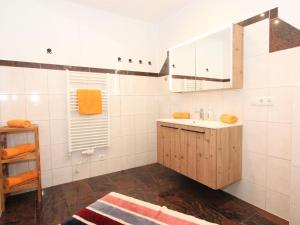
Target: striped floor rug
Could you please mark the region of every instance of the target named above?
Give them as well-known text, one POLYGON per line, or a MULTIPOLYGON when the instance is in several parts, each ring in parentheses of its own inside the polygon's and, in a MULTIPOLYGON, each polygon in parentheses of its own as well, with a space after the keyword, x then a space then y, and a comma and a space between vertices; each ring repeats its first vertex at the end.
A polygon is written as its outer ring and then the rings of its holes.
POLYGON ((168 225, 166 224, 175 225, 214 225, 212 223, 184 214, 171 210, 165 207, 162 207, 142 201, 120 194, 112 192, 107 195, 87 207, 80 210, 67 220, 60 225, 64 225, 137 225, 168 225))

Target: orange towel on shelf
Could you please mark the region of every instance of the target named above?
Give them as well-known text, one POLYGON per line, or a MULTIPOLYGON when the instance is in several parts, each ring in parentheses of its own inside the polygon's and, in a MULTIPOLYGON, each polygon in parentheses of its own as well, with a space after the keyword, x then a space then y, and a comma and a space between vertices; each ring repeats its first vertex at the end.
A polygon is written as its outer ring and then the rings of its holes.
POLYGON ((100 90, 89 90, 79 89, 78 91, 77 89, 78 106, 78 110, 80 114, 84 115, 88 115, 101 114, 102 112, 102 94, 100 90))
POLYGON ((8 159, 25 153, 34 151, 35 149, 35 145, 33 144, 22 144, 14 147, 4 149, 0 152, 2 152, 2 159, 8 159))
POLYGON ((25 172, 18 175, 9 177, 5 179, 4 183, 6 188, 11 188, 20 185, 25 184, 27 182, 37 178, 38 176, 38 172, 36 170, 32 170, 32 171, 25 172))
POLYGON ((222 114, 220 118, 220 119, 223 123, 232 124, 236 123, 238 120, 239 119, 235 116, 234 115, 222 114))
POLYGON ((174 114, 172 115, 174 119, 190 119, 190 113, 186 112, 174 112, 176 113, 172 113, 174 114))
POLYGON ((7 121, 7 125, 8 127, 23 128, 27 128, 31 127, 31 122, 28 120, 19 119, 15 119, 13 120, 9 120, 7 121))

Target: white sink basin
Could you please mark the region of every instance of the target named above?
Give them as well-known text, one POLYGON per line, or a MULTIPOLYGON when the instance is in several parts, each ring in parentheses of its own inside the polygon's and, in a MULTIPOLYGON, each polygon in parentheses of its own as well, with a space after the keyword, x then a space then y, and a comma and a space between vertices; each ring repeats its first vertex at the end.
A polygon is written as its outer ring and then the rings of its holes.
POLYGON ((239 126, 242 124, 238 123, 232 124, 228 124, 218 121, 210 121, 204 120, 186 119, 158 119, 157 121, 169 123, 179 124, 184 125, 194 126, 208 128, 214 129, 227 128, 225 127, 239 126))

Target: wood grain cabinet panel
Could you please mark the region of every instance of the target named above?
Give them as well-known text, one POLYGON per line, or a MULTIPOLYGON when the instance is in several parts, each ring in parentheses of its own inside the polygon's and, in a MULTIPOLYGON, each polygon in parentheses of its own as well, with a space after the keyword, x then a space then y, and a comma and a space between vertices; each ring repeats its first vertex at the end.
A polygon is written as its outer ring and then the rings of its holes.
POLYGON ((197 155, 197 180, 202 183, 203 183, 212 188, 215 188, 216 184, 216 130, 210 129, 206 129, 205 134, 200 136, 201 135, 198 136, 197 155))
POLYGON ((180 130, 178 129, 173 129, 172 131, 171 129, 172 134, 172 138, 171 155, 171 168, 178 172, 180 172, 180 130))
POLYGON ((242 171, 242 127, 233 127, 230 129, 222 129, 218 130, 217 141, 217 187, 220 188, 224 186, 231 184, 233 180, 237 180, 241 179, 242 171))
POLYGON ((195 127, 190 127, 182 125, 160 122, 158 122, 157 126, 158 142, 157 155, 159 163, 214 189, 219 189, 229 185, 241 179, 242 167, 242 126, 236 126, 219 129, 211 129, 195 127))
POLYGON ((187 133, 180 131, 180 147, 179 151, 180 153, 179 158, 180 156, 179 167, 179 172, 182 174, 187 175, 188 173, 188 164, 187 157, 188 159, 187 150, 188 137, 187 133))
POLYGON ((158 163, 162 164, 162 165, 164 164, 163 159, 164 155, 163 146, 163 129, 159 126, 158 125, 157 134, 157 157, 158 163))
POLYGON ((179 133, 178 135, 179 130, 180 129, 166 126, 159 126, 158 129, 158 137, 157 141, 158 145, 157 152, 158 162, 163 165, 165 165, 165 166, 176 170, 177 166, 179 169, 179 151, 180 147, 179 144, 180 142, 179 137, 179 133))

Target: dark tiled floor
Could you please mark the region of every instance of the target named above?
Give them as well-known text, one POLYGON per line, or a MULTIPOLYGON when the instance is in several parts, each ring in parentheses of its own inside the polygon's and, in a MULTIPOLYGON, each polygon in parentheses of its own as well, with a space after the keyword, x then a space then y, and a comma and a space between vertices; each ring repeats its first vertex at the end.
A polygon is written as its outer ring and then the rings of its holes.
POLYGON ((43 203, 41 207, 37 205, 35 192, 31 192, 7 198, 7 210, 2 216, 0 225, 49 225, 58 224, 71 215, 77 210, 84 207, 112 191, 120 193, 159 205, 164 205, 172 209, 217 223, 224 225, 235 225, 239 224, 246 225, 279 225, 288 224, 288 222, 255 207, 230 195, 220 191, 214 191, 196 182, 166 168, 157 164, 154 164, 146 166, 132 169, 92 178, 49 188, 44 190, 43 203))

